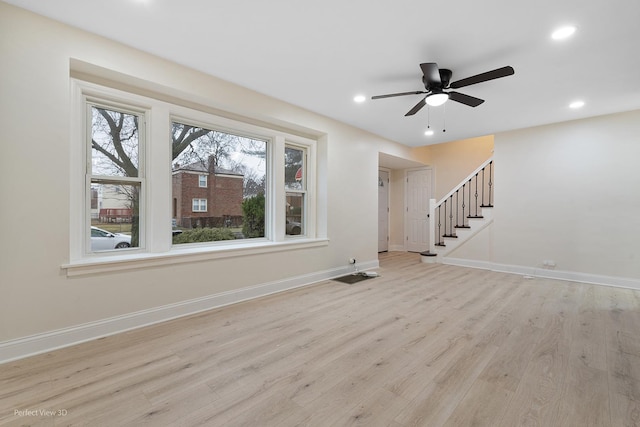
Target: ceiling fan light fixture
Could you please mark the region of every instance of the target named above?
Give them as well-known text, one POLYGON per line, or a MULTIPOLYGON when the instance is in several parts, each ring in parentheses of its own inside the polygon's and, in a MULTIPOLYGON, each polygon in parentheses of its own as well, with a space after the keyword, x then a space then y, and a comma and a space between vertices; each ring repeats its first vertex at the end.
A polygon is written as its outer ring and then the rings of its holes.
POLYGON ((441 92, 436 92, 438 93, 433 93, 427 96, 425 99, 426 104, 434 107, 439 106, 443 104, 449 99, 449 95, 447 93, 441 92))

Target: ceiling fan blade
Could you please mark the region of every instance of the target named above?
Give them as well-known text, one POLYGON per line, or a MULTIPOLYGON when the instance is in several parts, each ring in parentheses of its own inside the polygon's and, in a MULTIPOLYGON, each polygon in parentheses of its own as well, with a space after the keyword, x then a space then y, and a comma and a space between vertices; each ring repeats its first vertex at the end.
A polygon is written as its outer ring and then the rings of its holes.
POLYGON ((449 87, 455 89, 471 85, 476 84, 495 79, 504 77, 509 76, 514 74, 514 70, 511 66, 508 66, 497 69, 459 80, 455 82, 451 83, 449 87))
POLYGON ((382 95, 372 96, 371 98, 372 100, 386 98, 400 96, 410 95, 423 94, 428 93, 424 91, 414 91, 412 92, 407 92, 397 93, 382 95))
POLYGON ((441 87, 441 79, 439 69, 437 63, 421 63, 420 67, 423 73, 423 81, 427 87, 441 87))
POLYGON ((448 93, 449 95, 449 99, 472 107, 476 107, 483 103, 485 100, 478 98, 453 91, 448 93))
POLYGON ((405 114, 405 116, 411 116, 415 114, 426 105, 425 99, 424 98, 414 106, 410 111, 405 114))

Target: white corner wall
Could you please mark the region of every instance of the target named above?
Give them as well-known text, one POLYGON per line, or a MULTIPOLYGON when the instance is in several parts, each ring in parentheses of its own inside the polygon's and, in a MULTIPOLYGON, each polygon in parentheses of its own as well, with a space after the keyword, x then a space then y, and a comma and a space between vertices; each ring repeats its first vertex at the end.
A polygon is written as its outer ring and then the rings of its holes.
POLYGON ((640 288, 640 173, 637 165, 640 160, 640 110, 502 133, 495 135, 495 195, 494 222, 489 234, 478 236, 477 241, 467 244, 454 254, 452 263, 463 264, 536 275, 640 288), (556 265, 545 265, 546 260, 556 265))
POLYGON ((0 275, 0 353, 11 344, 17 353, 28 348, 36 352, 66 340, 79 340, 91 333, 109 333, 109 319, 117 319, 112 326, 120 328, 136 327, 135 317, 142 312, 141 322, 156 321, 194 309, 202 309, 219 304, 275 290, 304 284, 338 273, 348 267, 347 260, 352 256, 368 266, 377 266, 377 185, 378 151, 411 158, 409 148, 282 102, 0 2, 0 106, 2 155, 0 159, 1 224, 0 275), (60 266, 69 262, 70 114, 70 64, 72 60, 131 77, 131 81, 165 89, 196 103, 208 102, 218 109, 316 136, 319 142, 319 177, 318 184, 320 233, 329 239, 327 246, 197 262, 69 278, 60 266))

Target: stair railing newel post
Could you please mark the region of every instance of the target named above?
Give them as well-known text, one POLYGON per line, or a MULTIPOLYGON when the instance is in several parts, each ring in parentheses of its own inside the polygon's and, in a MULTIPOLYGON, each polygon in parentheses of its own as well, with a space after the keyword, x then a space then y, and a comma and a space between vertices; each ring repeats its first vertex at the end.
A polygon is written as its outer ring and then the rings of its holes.
POLYGON ((435 221, 436 199, 429 199, 429 212, 428 216, 429 232, 429 251, 431 254, 435 254, 435 243, 436 245, 435 238, 436 235, 435 230, 435 221))

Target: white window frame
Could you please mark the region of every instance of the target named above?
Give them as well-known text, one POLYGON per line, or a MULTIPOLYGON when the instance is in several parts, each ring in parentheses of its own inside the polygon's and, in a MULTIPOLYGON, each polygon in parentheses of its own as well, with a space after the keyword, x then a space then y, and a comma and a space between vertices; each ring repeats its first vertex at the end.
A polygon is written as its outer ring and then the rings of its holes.
MULTIPOLYGON (((113 254, 125 251, 140 251, 145 249, 146 188, 147 184, 145 176, 146 141, 148 117, 148 109, 125 101, 111 100, 99 96, 95 96, 87 93, 82 95, 82 102, 84 113, 81 118, 83 122, 84 146, 83 155, 86 160, 84 164, 84 191, 85 195, 83 203, 84 207, 82 211, 83 239, 81 246, 81 251, 84 256, 91 256, 93 253, 91 249, 91 199, 92 195, 91 186, 95 179, 109 185, 136 185, 140 187, 139 202, 139 225, 138 246, 133 248, 114 250, 113 254), (103 175, 94 175, 92 165, 92 111, 94 107, 107 109, 138 116, 138 176, 134 177, 103 175)), ((99 256, 105 256, 105 252, 101 250, 99 256)))
POLYGON ((208 200, 205 198, 193 198, 192 201, 192 212, 200 213, 209 211, 208 210, 208 200), (197 207, 198 209, 195 208, 197 207))
POLYGON ((308 174, 307 172, 308 154, 307 156, 308 147, 298 144, 292 143, 287 141, 284 148, 288 148, 302 151, 302 170, 304 175, 302 179, 303 187, 302 189, 285 189, 285 201, 287 193, 294 193, 301 194, 303 198, 302 214, 302 218, 301 222, 302 226, 302 231, 300 235, 289 235, 285 233, 287 239, 307 237, 307 202, 309 198, 307 194, 308 193, 307 189, 308 185, 307 178, 308 174))
POLYGON ((208 186, 208 176, 204 174, 200 174, 198 177, 198 182, 199 188, 207 188, 208 186))
POLYGON ((162 100, 168 97, 161 91, 157 97, 144 96, 71 78, 71 87, 70 212, 69 262, 61 266, 69 276, 90 274, 197 261, 303 249, 328 245, 325 226, 321 226, 322 235, 318 233, 316 200, 317 176, 317 141, 283 130, 282 123, 270 127, 263 119, 259 121, 260 125, 252 124, 253 119, 239 120, 236 112, 233 119, 223 117, 215 105, 199 105, 190 100, 171 99, 171 103, 162 100), (265 237, 253 239, 172 246, 171 230, 172 208, 172 178, 168 166, 171 162, 171 145, 170 124, 172 120, 201 125, 210 129, 267 141, 267 179, 265 215, 265 237), (90 187, 87 183, 87 152, 90 148, 87 142, 86 99, 120 109, 126 108, 143 114, 145 119, 144 131, 147 143, 141 136, 140 160, 143 164, 140 211, 140 248, 106 253, 90 253, 86 249, 90 247, 90 187), (284 148, 287 143, 307 149, 306 168, 307 188, 305 236, 287 236, 285 232, 285 204, 286 194, 284 186, 284 148))

